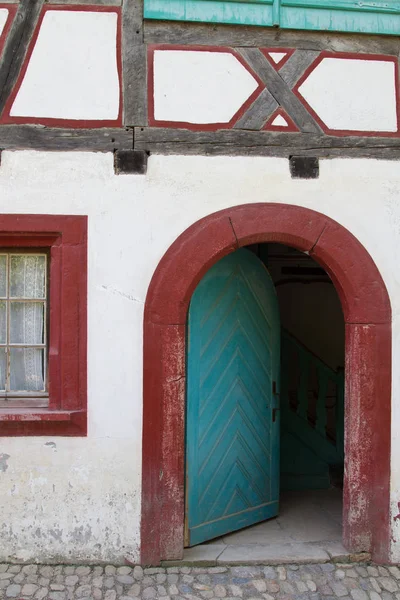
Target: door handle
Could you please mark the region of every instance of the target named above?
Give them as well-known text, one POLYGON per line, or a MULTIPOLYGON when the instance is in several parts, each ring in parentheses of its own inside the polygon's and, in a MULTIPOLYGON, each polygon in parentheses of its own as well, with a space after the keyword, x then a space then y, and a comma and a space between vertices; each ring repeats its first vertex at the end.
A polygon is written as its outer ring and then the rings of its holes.
MULTIPOLYGON (((276 381, 273 381, 272 384, 272 391, 273 395, 279 398, 280 395, 277 391, 277 386, 276 381)), ((278 408, 273 408, 272 411, 272 422, 274 422, 276 421, 276 417, 277 411, 281 410, 278 408)))
POLYGON ((273 408, 272 411, 272 422, 275 422, 276 420, 276 416, 277 412, 281 409, 277 408, 273 408))

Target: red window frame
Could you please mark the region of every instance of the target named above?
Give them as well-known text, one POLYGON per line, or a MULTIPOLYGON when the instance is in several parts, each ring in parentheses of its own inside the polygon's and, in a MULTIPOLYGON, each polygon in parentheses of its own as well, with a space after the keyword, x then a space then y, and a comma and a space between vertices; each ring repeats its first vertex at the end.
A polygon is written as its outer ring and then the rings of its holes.
POLYGON ((49 300, 48 377, 49 406, 45 408, 0 408, 0 436, 39 435, 85 436, 87 432, 87 217, 71 215, 0 215, 0 248, 33 248, 49 252, 50 269, 48 296, 49 300))

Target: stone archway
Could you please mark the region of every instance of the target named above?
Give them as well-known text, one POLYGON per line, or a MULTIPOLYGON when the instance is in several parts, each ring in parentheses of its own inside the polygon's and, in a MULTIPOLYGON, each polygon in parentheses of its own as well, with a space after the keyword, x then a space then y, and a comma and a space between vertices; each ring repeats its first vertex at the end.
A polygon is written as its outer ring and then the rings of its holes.
POLYGON ((391 313, 389 297, 380 273, 368 252, 348 230, 323 214, 299 206, 261 203, 236 206, 210 215, 195 223, 179 236, 162 258, 152 278, 146 299, 144 319, 144 379, 141 556, 141 564, 156 564, 161 560, 181 558, 183 551, 184 494, 185 353, 186 317, 191 296, 197 284, 213 263, 238 248, 253 243, 274 242, 289 245, 310 254, 330 275, 341 300, 346 327, 345 442, 345 462, 343 543, 351 551, 370 551, 376 562, 389 562, 390 537, 389 514, 391 393, 391 313))

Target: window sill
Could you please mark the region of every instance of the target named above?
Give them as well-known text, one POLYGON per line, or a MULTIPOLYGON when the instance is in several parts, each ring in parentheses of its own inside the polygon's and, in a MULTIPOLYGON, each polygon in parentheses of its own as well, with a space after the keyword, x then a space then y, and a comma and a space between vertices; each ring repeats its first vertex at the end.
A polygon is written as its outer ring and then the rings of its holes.
POLYGON ((87 424, 86 411, 68 411, 28 408, 21 409, 8 409, 0 408, 0 436, 14 436, 29 435, 46 436, 51 435, 78 436, 85 436, 87 433, 87 424))

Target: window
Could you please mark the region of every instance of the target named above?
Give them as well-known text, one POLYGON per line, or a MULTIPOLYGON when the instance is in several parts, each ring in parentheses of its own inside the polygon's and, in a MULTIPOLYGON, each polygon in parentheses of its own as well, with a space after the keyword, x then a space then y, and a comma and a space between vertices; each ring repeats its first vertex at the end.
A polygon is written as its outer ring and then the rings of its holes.
POLYGON ((86 435, 86 367, 87 239, 87 218, 82 216, 24 215, 0 215, 0 436, 31 435, 58 435, 79 436, 86 435))
POLYGON ((43 253, 13 253, 0 253, 0 406, 48 406, 47 367, 47 255, 43 253))
POLYGON ((272 26, 288 29, 339 31, 396 35, 400 35, 400 0, 239 0, 145 0, 144 16, 149 19, 214 22, 249 25, 272 26))

